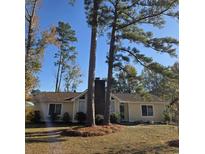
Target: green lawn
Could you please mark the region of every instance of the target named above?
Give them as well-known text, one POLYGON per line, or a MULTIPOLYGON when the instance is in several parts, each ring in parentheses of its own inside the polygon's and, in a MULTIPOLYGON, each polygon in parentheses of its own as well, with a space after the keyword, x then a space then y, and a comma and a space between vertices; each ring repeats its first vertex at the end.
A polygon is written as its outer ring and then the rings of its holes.
MULTIPOLYGON (((74 137, 62 136, 58 133, 64 129, 70 129, 71 127, 60 127, 38 128, 26 128, 26 154, 99 154, 103 153, 108 154, 115 154, 113 153, 122 154, 168 154, 173 154, 178 153, 178 148, 168 146, 167 142, 178 138, 177 128, 173 126, 167 125, 137 125, 135 126, 127 126, 120 132, 103 136, 93 137, 74 137), (51 130, 53 132, 47 132, 51 130)), ((71 126, 76 127, 78 126, 71 126)))

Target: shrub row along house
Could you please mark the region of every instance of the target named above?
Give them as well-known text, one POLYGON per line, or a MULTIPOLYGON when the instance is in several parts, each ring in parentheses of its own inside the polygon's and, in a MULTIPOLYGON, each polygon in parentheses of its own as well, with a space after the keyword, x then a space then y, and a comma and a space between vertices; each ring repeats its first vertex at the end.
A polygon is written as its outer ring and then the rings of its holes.
MULTIPOLYGON (((136 94, 120 93, 113 93, 111 99, 111 103, 110 112, 120 114, 120 122, 128 122, 143 121, 145 122, 150 121, 159 122, 163 121, 163 113, 168 102, 162 100, 156 96, 152 96, 147 99, 141 96, 136 94)), ((35 105, 35 109, 40 111, 41 117, 41 121, 49 121, 49 117, 53 114, 57 114, 61 118, 65 112, 69 113, 72 122, 76 122, 75 117, 76 113, 81 112, 86 113, 87 103, 86 99, 87 97, 87 89, 83 92, 43 92, 37 93, 32 95, 32 101, 35 105)), ((105 80, 101 80, 98 78, 96 78, 95 83, 95 108, 96 114, 104 115, 105 93, 105 80)))

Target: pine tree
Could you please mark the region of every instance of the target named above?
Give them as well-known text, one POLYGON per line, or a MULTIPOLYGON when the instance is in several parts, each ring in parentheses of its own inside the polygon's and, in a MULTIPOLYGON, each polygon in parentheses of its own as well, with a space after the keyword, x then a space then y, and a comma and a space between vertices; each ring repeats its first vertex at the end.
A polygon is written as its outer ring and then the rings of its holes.
POLYGON ((171 102, 176 99, 179 98, 179 66, 177 61, 173 66, 170 66, 166 68, 167 70, 165 71, 169 72, 169 76, 168 77, 166 72, 166 74, 160 74, 147 69, 144 69, 142 73, 141 77, 143 81, 143 85, 144 85, 146 91, 161 98, 171 102))
POLYGON ((140 44, 147 48, 150 48, 158 52, 163 53, 167 53, 171 56, 176 56, 175 51, 177 50, 172 46, 178 44, 178 42, 175 38, 167 37, 160 38, 154 37, 152 32, 145 32, 144 28, 139 27, 144 24, 150 25, 159 28, 163 28, 165 21, 165 16, 174 17, 178 17, 178 12, 177 8, 178 2, 177 0, 164 0, 160 1, 156 0, 145 0, 141 1, 137 0, 108 0, 108 3, 105 4, 107 7, 108 12, 106 16, 107 25, 108 29, 111 27, 109 36, 110 40, 110 44, 108 58, 108 70, 107 85, 105 109, 104 120, 105 125, 110 123, 109 116, 110 118, 110 101, 112 82, 113 69, 116 55, 122 53, 128 56, 133 58, 135 62, 147 68, 154 70, 158 72, 163 72, 164 68, 163 66, 153 61, 153 59, 142 54, 140 52, 136 47, 132 47, 134 43, 135 45, 140 44), (123 41, 128 41, 129 43, 123 45, 123 41))
POLYGON ((117 93, 142 93, 144 91, 140 76, 137 75, 137 71, 135 67, 131 65, 128 64, 124 66, 126 67, 117 67, 117 68, 113 70, 115 70, 114 81, 112 81, 112 92, 117 93))
POLYGON ((77 53, 74 46, 70 43, 76 42, 77 40, 77 38, 75 36, 75 32, 68 23, 60 22, 59 21, 57 28, 56 26, 57 39, 60 44, 60 46, 58 52, 55 54, 56 62, 54 63, 57 67, 56 82, 55 87, 55 91, 58 92, 60 91, 61 83, 63 76, 63 75, 67 69, 68 68, 69 68, 71 64, 75 62, 77 53))
POLYGON ((88 86, 87 105, 87 125, 90 126, 95 126, 95 113, 94 94, 94 86, 95 73, 96 61, 96 57, 97 39, 98 29, 100 25, 100 15, 99 10, 102 0, 84 0, 85 6, 85 10, 88 24, 91 26, 91 35, 90 54, 89 66, 88 77, 88 86))

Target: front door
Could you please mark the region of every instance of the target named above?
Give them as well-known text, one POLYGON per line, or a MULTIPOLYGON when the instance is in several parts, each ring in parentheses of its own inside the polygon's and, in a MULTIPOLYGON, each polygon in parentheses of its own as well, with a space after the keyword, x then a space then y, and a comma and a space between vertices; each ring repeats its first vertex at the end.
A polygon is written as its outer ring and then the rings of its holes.
POLYGON ((121 121, 124 121, 125 119, 125 108, 124 104, 120 104, 120 115, 121 121))

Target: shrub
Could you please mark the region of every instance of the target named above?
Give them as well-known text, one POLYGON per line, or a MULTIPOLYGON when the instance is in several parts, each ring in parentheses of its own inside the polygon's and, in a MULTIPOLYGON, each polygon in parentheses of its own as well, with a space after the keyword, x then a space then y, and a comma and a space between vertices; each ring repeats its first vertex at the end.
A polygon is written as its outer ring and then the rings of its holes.
POLYGON ((63 122, 67 123, 71 121, 71 118, 68 112, 65 112, 63 115, 63 119, 62 117, 63 122))
POLYGON ((163 116, 165 122, 170 122, 171 118, 169 113, 165 112, 164 111, 163 116))
POLYGON ((171 110, 170 106, 166 106, 166 108, 163 113, 163 117, 165 122, 169 123, 171 120, 172 119, 171 110))
POLYGON ((95 123, 98 125, 102 125, 104 121, 104 116, 100 114, 97 114, 95 117, 95 123))
POLYGON ((86 120, 86 114, 82 112, 77 112, 75 116, 75 119, 80 123, 84 123, 86 120))
POLYGON ((36 123, 40 122, 41 116, 40 115, 40 111, 33 111, 29 112, 26 118, 27 120, 31 122, 36 123))
POLYGON ((142 120, 137 120, 139 121, 135 121, 135 124, 143 124, 145 122, 142 120))
POLYGON ((34 112, 33 109, 30 109, 26 108, 25 111, 25 122, 31 122, 30 119, 30 118, 29 115, 30 117, 30 112, 34 112))
POLYGON ((51 114, 49 118, 51 122, 53 122, 57 121, 60 117, 59 118, 58 114, 54 113, 52 114, 51 114))
POLYGON ((118 113, 112 113, 110 116, 110 122, 113 123, 119 123, 120 121, 120 114, 118 113))

